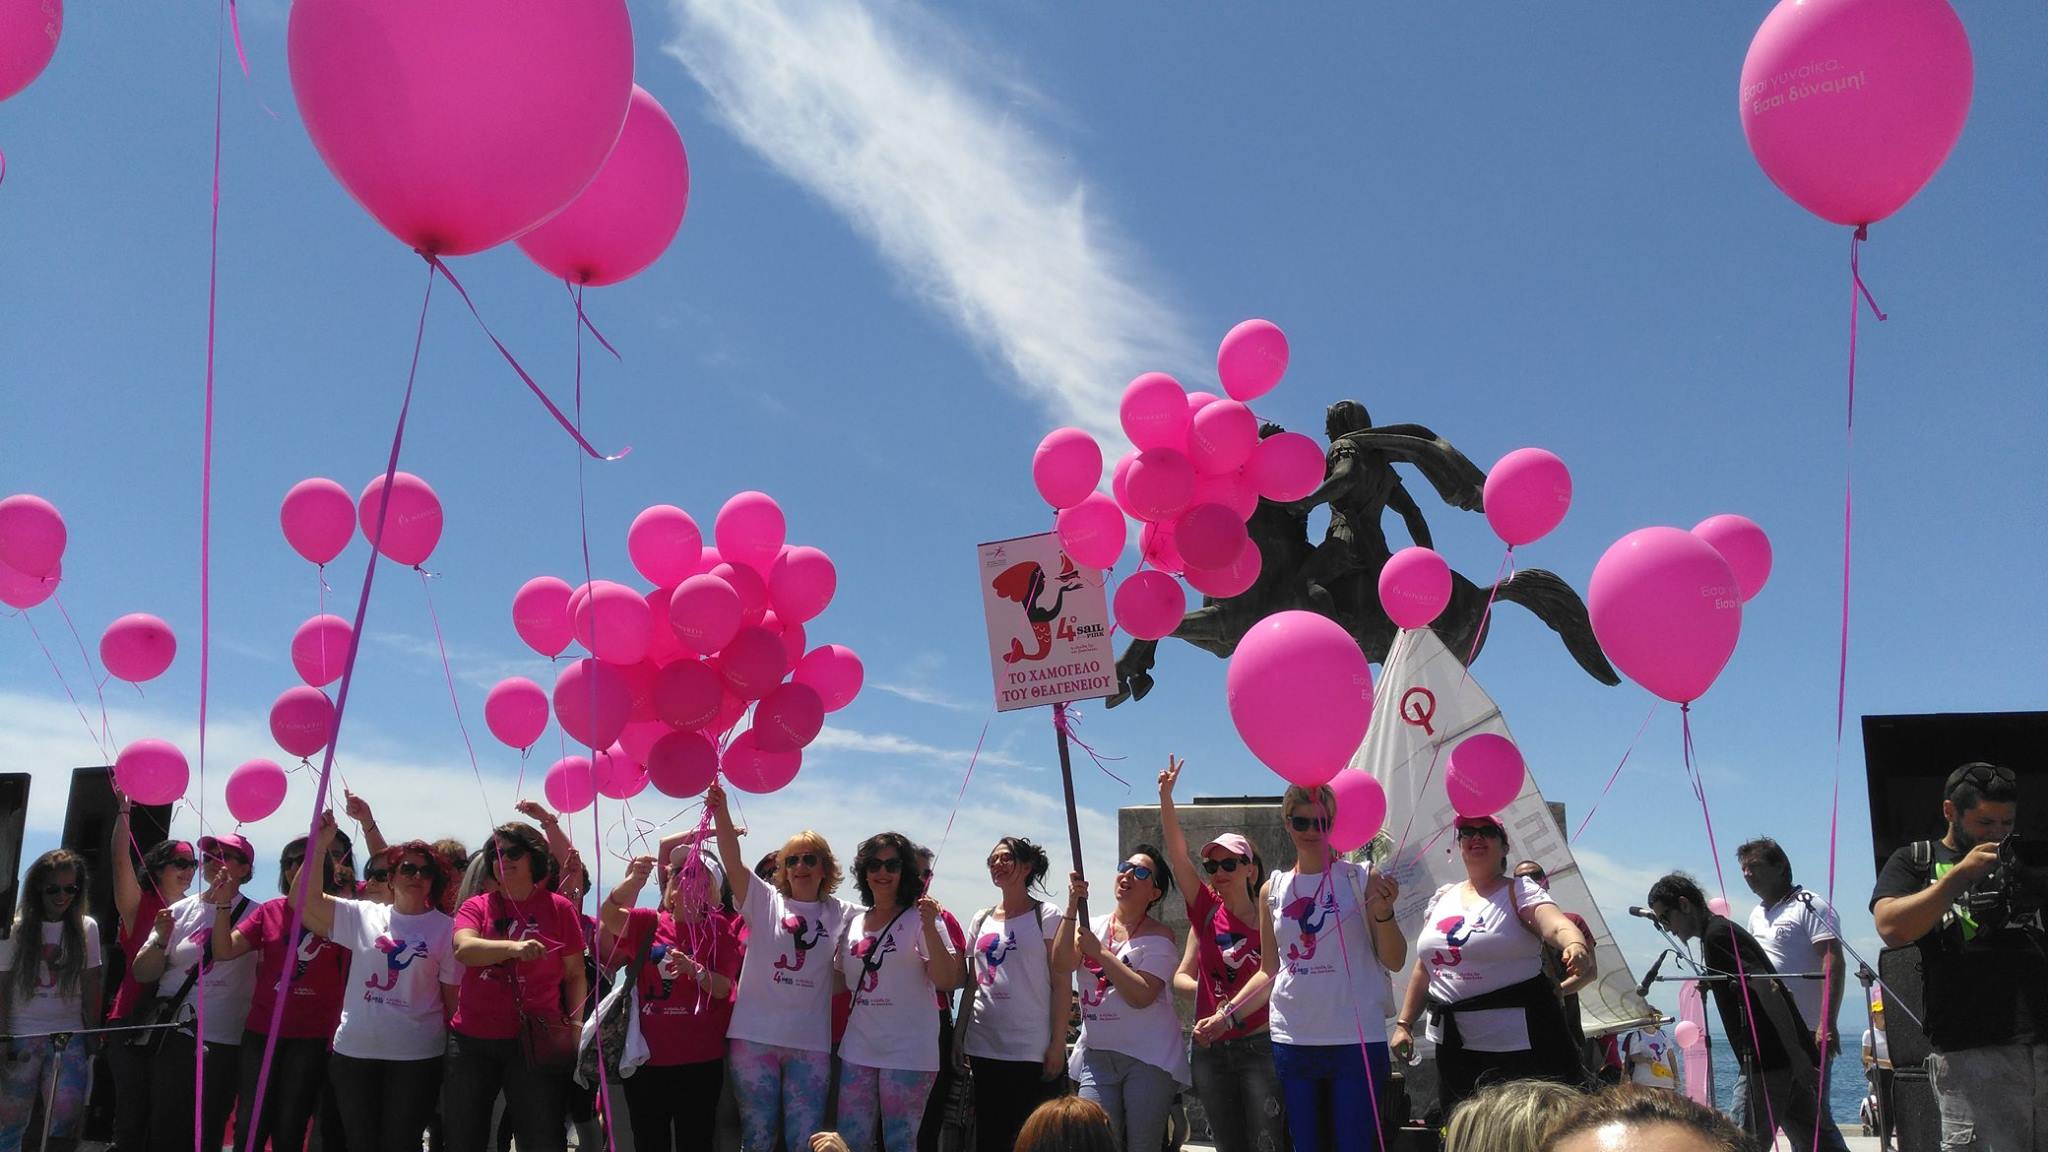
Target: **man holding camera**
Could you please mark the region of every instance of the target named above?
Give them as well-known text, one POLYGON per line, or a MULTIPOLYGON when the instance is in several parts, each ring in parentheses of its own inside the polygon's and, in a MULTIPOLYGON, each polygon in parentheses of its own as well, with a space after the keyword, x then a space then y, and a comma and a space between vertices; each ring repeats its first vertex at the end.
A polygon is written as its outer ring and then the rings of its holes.
POLYGON ((2010 768, 1972 762, 1951 773, 1943 791, 1947 836, 1895 850, 1880 874, 1870 902, 1878 933, 1888 947, 1917 944, 1922 953, 1930 1072, 1942 1119, 1942 1147, 1949 1152, 2034 1152, 2048 1146, 2048 954, 2044 954, 2041 871, 2016 858, 2018 845, 2009 840, 2017 819, 2017 778, 2010 768))

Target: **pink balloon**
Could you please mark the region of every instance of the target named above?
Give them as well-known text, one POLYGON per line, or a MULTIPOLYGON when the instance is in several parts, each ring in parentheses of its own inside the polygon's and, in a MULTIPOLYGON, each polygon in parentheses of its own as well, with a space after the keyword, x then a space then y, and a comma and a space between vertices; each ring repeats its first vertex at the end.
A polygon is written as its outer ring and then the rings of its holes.
POLYGON ((1511 804, 1521 791, 1525 775, 1525 761, 1516 746, 1507 738, 1494 733, 1477 733, 1462 740, 1451 749, 1444 778, 1446 790, 1455 812, 1464 817, 1492 816, 1511 804))
POLYGON ((54 55, 62 31, 63 11, 61 0, 0 0, 0 102, 22 91, 39 76, 54 55))
POLYGON ((20 572, 0 561, 0 602, 14 608, 24 610, 37 606, 53 595, 61 581, 61 564, 46 576, 32 577, 20 572))
POLYGON ((781 621, 772 610, 764 618, 761 626, 776 634, 781 640, 785 655, 787 668, 793 669, 807 650, 807 632, 802 624, 781 621))
POLYGON ((1178 453, 1185 447, 1191 419, 1185 392, 1176 379, 1164 373, 1148 372, 1137 377, 1127 387, 1120 402, 1120 423, 1128 438, 1140 450, 1171 449, 1178 453))
POLYGON ((176 638, 169 626, 158 617, 144 613, 131 613, 114 620, 104 632, 99 645, 101 659, 111 676, 134 683, 142 683, 161 675, 173 662, 177 648, 176 638))
POLYGON ((1399 628, 1426 628, 1442 613, 1452 595, 1452 577, 1448 565, 1438 553, 1428 548, 1412 546, 1395 553, 1383 567, 1378 582, 1378 590, 1381 603, 1388 616, 1399 628))
POLYGON ((247 823, 264 820, 280 807, 288 792, 288 777, 278 764, 266 759, 255 759, 238 766, 228 776, 225 799, 228 809, 238 822, 247 823))
MULTIPOLYGON (((49 501, 31 494, 16 494, 0 500, 0 562, 24 576, 43 577, 55 572, 67 543, 68 533, 60 513, 49 501)), ((0 54, 9 50, 0 43, 0 54)), ((17 4, 21 0, 7 0, 17 4)))
POLYGON ((571 663, 558 674, 552 697, 556 716, 563 729, 573 741, 586 748, 605 748, 615 741, 631 717, 633 706, 631 690, 625 675, 617 666, 586 658, 571 663))
POLYGON ((1216 503, 1229 507, 1240 521, 1248 521, 1257 511, 1259 496, 1247 481, 1244 468, 1237 471, 1216 475, 1199 475, 1190 504, 1216 503))
POLYGON ((682 139, 671 117, 648 91, 634 85, 622 129, 598 173, 568 206, 515 242, 539 266, 562 280, 595 287, 617 283, 638 274, 661 256, 673 240, 685 213, 691 179, 682 139))
POLYGON ((189 781, 189 768, 185 757, 174 745, 161 739, 145 738, 131 743, 120 750, 114 768, 115 781, 120 790, 135 802, 147 805, 169 804, 183 796, 189 781))
POLYGON ((1769 539, 1759 525, 1741 515, 1723 514, 1704 519, 1692 529, 1692 534, 1710 543, 1729 565, 1735 576, 1740 599, 1747 604, 1766 585, 1772 568, 1773 554, 1769 539))
POLYGON ((735 788, 753 794, 765 794, 777 791, 794 779, 801 767, 802 751, 772 752, 758 746, 754 730, 750 730, 738 734, 728 746, 722 758, 722 766, 728 782, 735 788))
POLYGON ((809 745, 821 731, 825 714, 822 700, 816 691, 807 685, 792 682, 779 685, 756 705, 751 731, 758 745, 766 752, 790 752, 809 745))
POLYGON ((280 507, 280 525, 289 545, 306 560, 321 565, 331 562, 344 550, 357 529, 357 503, 338 482, 321 476, 298 481, 286 494, 280 507))
POLYGON ((1715 896, 1708 899, 1707 910, 1714 915, 1726 917, 1731 914, 1731 907, 1725 897, 1715 896))
POLYGON ((672 588, 695 572, 695 567, 702 554, 703 539, 699 527, 685 511, 671 505, 656 505, 644 509, 634 520, 629 528, 627 539, 629 556, 636 570, 656 587, 672 588))
POLYGON ((486 695, 484 714, 487 726, 496 739, 515 750, 532 747, 545 731, 549 721, 549 701, 546 693, 535 681, 522 677, 511 677, 499 681, 486 695))
POLYGON ((660 668, 649 660, 634 664, 618 666, 626 688, 629 705, 628 722, 657 720, 658 716, 654 703, 654 687, 660 668))
POLYGON ((522 234, 568 205, 596 175, 620 135, 632 90, 633 41, 624 0, 509 6, 490 0, 297 0, 291 5, 287 47, 292 88, 308 135, 340 183, 376 220, 408 247, 446 257, 482 251, 522 234))
POLYGON ((1222 398, 1217 395, 1203 390, 1186 393, 1190 419, 1204 407, 1222 398))
POLYGON ((1651 527, 1629 533, 1609 548, 1595 567, 1586 596, 1591 622, 1603 650, 1620 670, 1659 697, 1678 703, 1692 702, 1707 690, 1732 655, 1741 627, 1741 600, 1734 572, 1713 546, 1689 533, 1670 527, 1651 527))
POLYGON ((656 588, 642 596, 647 609, 648 639, 645 660, 659 668, 691 654, 676 635, 670 620, 670 604, 673 588, 656 588))
POLYGON ((1177 546, 1176 533, 1176 520, 1146 524, 1140 531, 1140 550, 1142 558, 1153 567, 1169 574, 1177 574, 1185 570, 1187 565, 1177 546))
POLYGON ((1062 546, 1072 560, 1085 567, 1103 569, 1113 566, 1121 556, 1127 541, 1128 526, 1123 513, 1112 498, 1099 492, 1090 492, 1080 501, 1059 511, 1056 517, 1056 529, 1062 546))
POLYGON ((1217 365, 1219 375, 1227 393, 1237 401, 1248 401, 1268 393, 1278 384, 1288 366, 1289 346, 1286 337, 1279 327, 1264 319, 1246 319, 1232 328, 1219 347, 1217 365))
POLYGON ((567 582, 551 575, 532 578, 523 584, 513 598, 512 611, 515 630, 522 640, 541 655, 551 658, 559 655, 573 639, 573 625, 569 610, 569 601, 573 591, 567 582))
POLYGON ((332 735, 334 716, 333 704, 320 688, 301 685, 286 690, 277 697, 270 712, 270 729, 277 745, 292 756, 308 758, 320 752, 328 743, 332 735))
POLYGON ((796 546, 787 549, 776 559, 770 569, 767 584, 769 601, 776 615, 786 622, 800 625, 819 616, 830 603, 836 591, 836 569, 828 555, 816 547, 796 546))
POLYGON ((1244 521, 1226 506, 1211 503, 1194 505, 1181 514, 1174 525, 1172 538, 1188 568, 1219 569, 1231 565, 1250 543, 1244 521))
POLYGON ((715 575, 703 574, 687 578, 675 590, 670 599, 670 621, 673 631, 686 649, 701 655, 707 655, 721 650, 733 637, 741 626, 743 609, 739 594, 728 582, 715 575))
POLYGON ((1572 493, 1571 477, 1564 463, 1553 454, 1541 448, 1521 448, 1504 455, 1487 476, 1483 492, 1485 516, 1498 537, 1511 546, 1527 545, 1547 534, 1561 522, 1568 510, 1572 493))
POLYGON ((1691 1020, 1680 1020, 1674 1027, 1673 1034, 1677 1045, 1683 1049, 1690 1049, 1696 1044, 1699 1038, 1700 1028, 1696 1022, 1691 1020))
POLYGON ((1908 202, 1944 163, 1963 129, 1972 98, 1973 60, 1964 26, 1947 0, 1781 0, 1762 22, 1748 50, 1740 76, 1739 111, 1744 133, 1756 160, 1773 183, 1808 211, 1833 223, 1858 226, 1886 218, 1908 202))
POLYGON ((382 475, 373 478, 365 487, 358 502, 358 518, 365 537, 387 558, 406 566, 418 566, 430 556, 440 537, 443 525, 442 506, 432 488, 417 476, 401 471, 394 475, 388 513, 384 513, 384 533, 381 543, 376 535, 385 481, 382 475))
POLYGON ((1186 593, 1179 581, 1165 573, 1148 569, 1133 573, 1118 585, 1113 600, 1113 612, 1116 625, 1137 640, 1158 640, 1169 636, 1179 626, 1186 611, 1186 593))
POLYGON ((1388 809, 1388 798, 1379 780, 1368 772, 1360 770, 1341 771, 1330 781, 1336 800, 1336 809, 1329 835, 1330 846, 1340 852, 1352 852, 1370 842, 1383 826, 1388 809))
POLYGON ((1289 502, 1306 498, 1320 486, 1325 478, 1326 452, 1316 440, 1301 433, 1281 432, 1267 437, 1259 442, 1246 463, 1245 480, 1261 497, 1277 502, 1289 502))
POLYGON ((1039 444, 1034 454, 1032 465, 1033 480, 1041 497, 1056 509, 1067 509, 1079 503, 1093 492, 1101 479, 1103 463, 1101 448, 1091 435, 1079 428, 1063 427, 1047 435, 1039 444))
POLYGON ((840 711, 855 699, 864 681, 864 667, 852 649, 842 645, 830 644, 813 649, 799 662, 793 675, 793 682, 808 685, 818 692, 827 713, 840 711))
POLYGON ((697 575, 709 573, 724 561, 714 545, 704 545, 700 558, 689 575, 697 575))
POLYGON ((778 504, 767 494, 756 491, 744 491, 730 498, 720 510, 714 524, 714 534, 723 562, 751 568, 757 576, 770 570, 786 539, 786 520, 778 504))
POLYGON ((751 701, 763 698, 778 685, 789 670, 785 652, 779 636, 759 626, 742 627, 718 655, 718 665, 727 687, 742 698, 751 701))
POLYGON ((1140 454, 1135 449, 1121 456, 1113 468, 1111 482, 1111 495, 1120 507, 1128 508, 1130 503, 1128 492, 1128 473, 1140 454))
POLYGON ((1228 566, 1218 569, 1187 568, 1184 573, 1187 583, 1198 592, 1215 599, 1226 599, 1241 595, 1251 588, 1261 574, 1263 558, 1258 546, 1254 543, 1243 548, 1236 559, 1228 566))
POLYGON ((757 626, 764 617, 769 605, 766 581, 754 568, 729 562, 722 562, 711 570, 710 574, 727 582, 739 596, 741 608, 741 625, 746 626, 757 626))
POLYGON ((646 764, 648 778, 655 788, 666 796, 682 799, 700 795, 715 781, 719 763, 719 755, 716 747, 709 738, 696 731, 671 731, 657 741, 649 753, 646 764))
POLYGON ((1231 474, 1245 464, 1258 444, 1259 421, 1247 406, 1236 400, 1219 400, 1204 407, 1192 417, 1187 443, 1187 455, 1198 473, 1206 475, 1231 474))
POLYGON ((1129 469, 1126 478, 1126 510, 1139 519, 1154 522, 1171 520, 1186 508, 1193 494, 1197 476, 1185 453, 1171 448, 1155 448, 1143 451, 1129 469))
POLYGON ((653 691, 656 712, 662 722, 676 730, 693 731, 707 727, 717 718, 725 693, 723 680, 718 671, 703 661, 685 658, 662 668, 656 677, 653 691))
POLYGON ((593 759, 593 773, 596 789, 600 794, 615 799, 627 799, 643 791, 648 782, 648 775, 641 765, 633 761, 616 743, 612 748, 598 751, 593 759))
POLYGON ((717 715, 703 731, 710 735, 719 736, 731 731, 746 714, 749 704, 747 700, 725 688, 722 692, 721 706, 717 715))
POLYGON ((641 594, 628 586, 610 581, 598 580, 591 583, 587 597, 575 608, 573 621, 578 643, 600 659, 610 663, 624 665, 635 664, 645 659, 649 645, 648 604, 641 594))
POLYGON ((1312 788, 1333 779, 1361 744, 1373 713, 1371 669, 1357 643, 1339 624, 1320 614, 1296 610, 1269 615, 1250 629, 1229 659, 1226 684, 1229 711, 1240 735, 1255 756, 1289 782, 1312 788))
POLYGON ((645 765, 655 745, 661 738, 676 730, 658 718, 651 720, 632 720, 624 727, 615 747, 636 764, 645 765))
POLYGON ((559 759, 546 772, 543 782, 543 791, 550 807, 563 814, 579 812, 590 807, 596 798, 597 786, 593 764, 589 758, 578 754, 559 759))
POLYGON ((353 631, 349 622, 334 614, 323 614, 308 619, 295 631, 290 644, 290 657, 296 671, 307 684, 314 687, 322 687, 339 679, 343 674, 353 631))

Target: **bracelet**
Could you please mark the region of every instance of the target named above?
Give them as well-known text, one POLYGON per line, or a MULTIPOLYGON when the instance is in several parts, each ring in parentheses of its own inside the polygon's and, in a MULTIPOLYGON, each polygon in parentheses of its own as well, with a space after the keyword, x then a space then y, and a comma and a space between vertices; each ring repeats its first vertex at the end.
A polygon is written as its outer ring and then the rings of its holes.
POLYGON ((1414 1027, 1414 1021, 1397 1020, 1395 1022, 1396 1027, 1412 1032, 1414 1027))
POLYGON ((1374 917, 1373 920, 1376 923, 1381 923, 1390 922, 1396 918, 1391 913, 1385 917, 1374 917))

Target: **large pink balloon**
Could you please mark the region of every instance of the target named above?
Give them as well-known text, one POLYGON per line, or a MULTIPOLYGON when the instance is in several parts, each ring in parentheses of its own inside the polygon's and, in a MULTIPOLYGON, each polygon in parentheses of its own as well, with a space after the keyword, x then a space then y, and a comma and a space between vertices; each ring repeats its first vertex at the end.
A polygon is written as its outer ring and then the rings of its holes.
POLYGON ((1191 506, 1206 503, 1218 503, 1230 508, 1240 521, 1248 521, 1258 508, 1259 494, 1248 481, 1245 468, 1237 471, 1214 475, 1198 475, 1195 489, 1190 501, 1191 506))
POLYGON ((855 699, 864 681, 864 666, 852 649, 842 645, 831 644, 812 649, 800 661, 792 677, 793 682, 809 685, 818 692, 828 713, 841 710, 855 699))
POLYGON ((522 640, 541 655, 552 658, 559 655, 573 639, 573 623, 567 606, 574 591, 565 580, 551 576, 540 576, 527 581, 514 596, 512 610, 515 630, 522 640))
POLYGON ((590 585, 588 595, 577 605, 573 619, 577 641, 600 659, 610 663, 624 665, 636 664, 646 657, 649 644, 648 605, 642 595, 628 586, 611 581, 597 580, 590 585))
POLYGON ((1162 447, 1144 450, 1127 471, 1125 482, 1127 499, 1124 506, 1132 515, 1142 520, 1155 522, 1171 520, 1187 507, 1194 493, 1196 474, 1185 453, 1173 448, 1162 447))
POLYGON ((1524 760, 1516 746, 1507 738, 1494 733, 1479 733, 1466 737, 1451 748, 1445 773, 1445 787, 1453 807, 1461 817, 1492 816, 1512 803, 1521 791, 1525 774, 1524 760))
POLYGON ((319 753, 331 739, 334 720, 334 710, 331 701, 320 688, 302 685, 285 690, 274 702, 270 714, 270 728, 276 743, 286 752, 296 757, 307 758, 319 753))
POLYGON ((1176 537, 1177 521, 1164 521, 1145 524, 1140 533, 1139 542, 1140 553, 1144 561, 1162 572, 1176 574, 1184 571, 1187 565, 1179 549, 1176 537))
POLYGON ((766 697, 789 671, 786 652, 779 636, 758 625, 741 628, 718 655, 718 665, 727 687, 744 699, 751 701, 766 697))
POLYGON ((1033 481, 1040 495, 1055 509, 1067 509, 1079 503, 1094 491, 1101 479, 1103 464, 1101 448, 1092 436, 1079 428, 1063 427, 1048 434, 1040 443, 1034 453, 1032 464, 1033 481))
POLYGON ((145 613, 131 613, 114 620, 104 632, 99 645, 102 662, 112 676, 134 683, 142 683, 161 675, 173 662, 177 648, 176 638, 170 627, 161 618, 145 613))
POLYGON ((597 794, 595 772, 591 759, 581 755, 572 755, 559 760, 548 769, 543 779, 543 790, 550 807, 563 814, 579 812, 591 806, 597 794))
POLYGON ((1674 1026, 1673 1035, 1678 1046, 1682 1049, 1691 1049, 1699 1039, 1700 1026, 1693 1020, 1681 1020, 1674 1026))
POLYGON ((31 577, 0 561, 0 602, 17 609, 27 609, 43 603, 55 592, 61 580, 61 564, 45 576, 31 577))
POLYGON ((1233 327, 1220 344, 1217 361, 1218 373, 1227 393, 1237 401, 1249 401, 1265 394, 1278 384, 1288 365, 1289 349, 1287 339, 1279 327, 1264 319, 1248 319, 1233 327))
POLYGON ((1400 628, 1420 628, 1429 626, 1447 606, 1453 588, 1450 568, 1440 555, 1431 549, 1413 545, 1394 554, 1383 567, 1378 582, 1380 601, 1389 618, 1400 628))
POLYGON ((749 729, 735 736, 722 756, 722 767, 729 783, 742 791, 755 794, 765 794, 777 791, 794 779, 801 767, 802 751, 773 752, 759 747, 754 730, 749 729))
POLYGON ((1973 59, 1964 26, 1947 0, 1781 0, 1760 25, 1742 66, 1738 111, 1750 149, 1769 178, 1794 201, 1825 220, 1844 225, 1865 225, 1888 217, 1912 198, 1943 164, 1959 136, 1971 105, 1973 59))
POLYGON ((787 669, 794 669, 808 649, 808 635, 803 624, 781 621, 774 612, 768 612, 764 618, 762 626, 780 637, 785 652, 787 669))
POLYGON ((1300 433, 1282 432, 1262 439, 1245 465, 1245 479, 1262 498, 1278 502, 1289 502, 1306 498, 1320 486, 1325 476, 1326 454, 1322 446, 1312 438, 1300 433))
POLYGON ((672 588, 694 573, 702 552, 703 539, 700 528, 685 510, 666 504, 647 507, 632 522, 627 535, 628 552, 635 569, 651 583, 659 587, 672 588))
POLYGON ((555 714, 563 729, 577 744, 587 748, 604 748, 615 742, 631 716, 633 706, 631 690, 625 674, 616 666, 593 659, 582 659, 564 668, 558 677, 552 695, 555 714))
POLYGON ((1165 573, 1148 569, 1136 572, 1119 583, 1113 599, 1113 614, 1117 626, 1137 640, 1158 640, 1167 637, 1179 626, 1186 611, 1186 593, 1179 581, 1165 573))
POLYGON ((1120 507, 1129 507, 1128 483, 1128 474, 1140 454, 1138 450, 1132 450, 1119 458, 1111 473, 1111 494, 1120 507))
POLYGON ((290 656, 295 669, 307 684, 314 687, 322 687, 340 678, 343 673, 349 646, 353 634, 350 622, 332 614, 322 614, 309 619, 296 630, 290 643, 290 656))
POLYGON ((1728 563, 1735 576, 1741 599, 1746 603, 1763 589, 1772 570, 1773 554, 1769 539, 1760 526, 1747 518, 1736 514, 1722 514, 1703 520, 1692 529, 1692 534, 1712 544, 1728 563))
POLYGON ((384 477, 380 474, 366 485, 358 501, 358 519, 365 537, 387 558, 406 566, 418 566, 430 556, 440 537, 443 525, 442 505, 432 488, 420 477, 401 471, 394 474, 388 513, 384 513, 383 538, 378 538, 378 519, 383 503, 384 477))
POLYGON ((683 646, 670 621, 670 603, 673 593, 672 588, 654 588, 643 596, 647 611, 647 625, 648 643, 645 660, 658 668, 693 654, 683 646))
POLYGON ((280 807, 288 792, 288 779, 283 769, 271 760, 255 759, 238 766, 229 774, 225 794, 227 807, 238 822, 248 823, 265 819, 280 807))
POLYGON ((655 744, 663 737, 675 730, 657 717, 652 720, 631 720, 624 728, 615 747, 636 764, 645 765, 655 744))
POLYGON ((714 535, 723 562, 749 567, 757 576, 769 572, 786 539, 786 522, 783 511, 772 497, 757 491, 745 491, 735 495, 722 506, 714 522, 714 535))
POLYGON ((1346 770, 1338 773, 1330 783, 1335 794, 1336 810, 1329 836, 1331 848, 1348 853, 1364 846, 1381 830, 1388 810, 1388 798, 1379 780, 1366 771, 1346 770))
POLYGON ((741 607, 741 626, 755 626, 761 623, 769 607, 769 595, 766 581, 761 572, 747 565, 722 562, 712 568, 709 574, 728 583, 739 596, 741 607))
POLYGON ((775 614, 785 622, 799 625, 815 618, 829 605, 836 591, 836 569, 828 555, 820 549, 809 546, 796 546, 785 549, 772 564, 767 581, 769 600, 775 614))
POLYGON ((1128 438, 1140 451, 1165 448, 1179 452, 1185 448, 1191 419, 1185 391, 1173 377, 1164 373, 1150 372, 1135 378, 1127 387, 1120 401, 1120 423, 1128 438))
POLYGON ((1211 598, 1224 599, 1241 595, 1250 589, 1257 580, 1262 570, 1263 557, 1255 542, 1244 547, 1230 565, 1218 569, 1186 568, 1183 574, 1188 584, 1197 591, 1211 598))
POLYGON ((184 755, 172 744, 161 739, 145 738, 131 743, 120 750, 114 767, 115 783, 133 801, 148 805, 172 803, 184 795, 189 779, 189 767, 184 755))
POLYGON ((1090 492, 1086 497, 1069 507, 1062 508, 1055 517, 1056 529, 1062 546, 1072 560, 1085 567, 1104 569, 1113 566, 1121 555, 1127 542, 1128 524, 1122 511, 1111 497, 1098 492, 1090 492))
POLYGON ((1205 406, 1193 415, 1187 442, 1187 455, 1199 474, 1218 475, 1232 473, 1245 464, 1258 444, 1259 420, 1246 405, 1236 400, 1219 400, 1205 406))
POLYGON ((1741 627, 1741 599, 1734 572, 1712 545, 1689 533, 1673 527, 1651 527, 1629 533, 1609 548, 1595 567, 1586 596, 1592 626, 1605 653, 1621 671, 1661 698, 1680 703, 1691 702, 1708 689, 1732 655, 1741 627))
POLYGON ((280 525, 289 545, 308 561, 323 565, 335 559, 352 539, 357 526, 356 502, 338 482, 321 476, 299 481, 286 494, 280 506, 280 525))
POLYGON ((0 102, 21 91, 38 77, 54 55, 62 31, 63 11, 61 0, 0 0, 0 102))
POLYGON ((779 685, 760 701, 755 710, 752 728, 757 744, 766 752, 783 752, 794 751, 810 744, 821 731, 825 713, 822 700, 816 691, 807 685, 792 682, 779 685))
MULTIPOLYGON (((16 494, 0 500, 0 562, 25 576, 40 577, 52 574, 57 568, 68 539, 67 529, 60 513, 49 501, 31 494, 16 494)), ((20 0, 0 0, 1 7, 20 0)), ((4 53, 7 47, 0 45, 0 53, 4 53)))
POLYGON ((482 251, 524 233, 570 204, 598 172, 622 131, 632 90, 633 40, 625 0, 506 4, 499 0, 295 0, 291 7, 287 47, 293 93, 313 144, 344 188, 383 226, 411 248, 448 257, 482 251))
POLYGON ((1512 547, 1529 544, 1549 533, 1561 522, 1569 507, 1572 494, 1571 475, 1561 459, 1546 450, 1532 447, 1514 450, 1503 457, 1488 474, 1483 489, 1484 513, 1495 534, 1512 547))
POLYGON ((654 706, 661 721, 678 730, 693 731, 707 727, 717 718, 725 696, 723 680, 718 670, 701 660, 684 658, 662 668, 656 677, 653 690, 654 706))
POLYGON ((597 174, 567 207, 515 242, 538 265, 560 279, 591 286, 611 285, 636 275, 657 260, 671 243, 685 214, 691 177, 683 142, 673 120, 652 95, 635 84, 621 133, 597 174))
POLYGON ((1239 734, 1256 757, 1289 782, 1309 787, 1328 782, 1342 769, 1362 742, 1372 716, 1371 669, 1356 641, 1341 626, 1319 613, 1286 610, 1261 620, 1248 631, 1229 660, 1226 681, 1228 707, 1239 734))
POLYGON ((720 758, 716 747, 709 738, 696 731, 673 731, 657 740, 647 757, 646 768, 650 781, 657 790, 670 797, 681 799, 701 795, 715 780, 720 758))
POLYGON ((493 736, 509 747, 520 749, 531 747, 546 730, 549 719, 549 703, 547 694, 536 682, 523 677, 511 677, 499 681, 487 694, 484 709, 486 723, 493 736))
POLYGON ((644 768, 629 757, 620 745, 615 744, 612 748, 598 751, 593 759, 593 774, 597 791, 602 795, 615 799, 627 799, 643 791, 648 782, 648 775, 644 768))
POLYGON ((675 590, 670 599, 670 622, 673 630, 686 649, 701 655, 708 655, 722 649, 741 628, 743 608, 740 597, 731 584, 713 574, 698 574, 685 579, 675 590))
POLYGON ((1250 543, 1244 521, 1231 509, 1220 504, 1195 504, 1181 514, 1173 526, 1172 538, 1188 568, 1218 569, 1230 566, 1250 543))

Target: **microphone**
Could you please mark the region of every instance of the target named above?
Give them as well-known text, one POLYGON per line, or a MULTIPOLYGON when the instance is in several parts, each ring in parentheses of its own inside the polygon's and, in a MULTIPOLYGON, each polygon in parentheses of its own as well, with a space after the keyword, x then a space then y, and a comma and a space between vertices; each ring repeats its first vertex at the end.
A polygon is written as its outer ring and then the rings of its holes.
POLYGON ((1636 990, 1639 997, 1643 997, 1647 995, 1650 985, 1656 981, 1663 964, 1673 953, 1667 948, 1657 958, 1636 990))
POLYGON ((1639 906, 1631 906, 1626 910, 1630 916, 1642 918, 1655 923, 1661 923, 1656 914, 1649 909, 1639 906))

